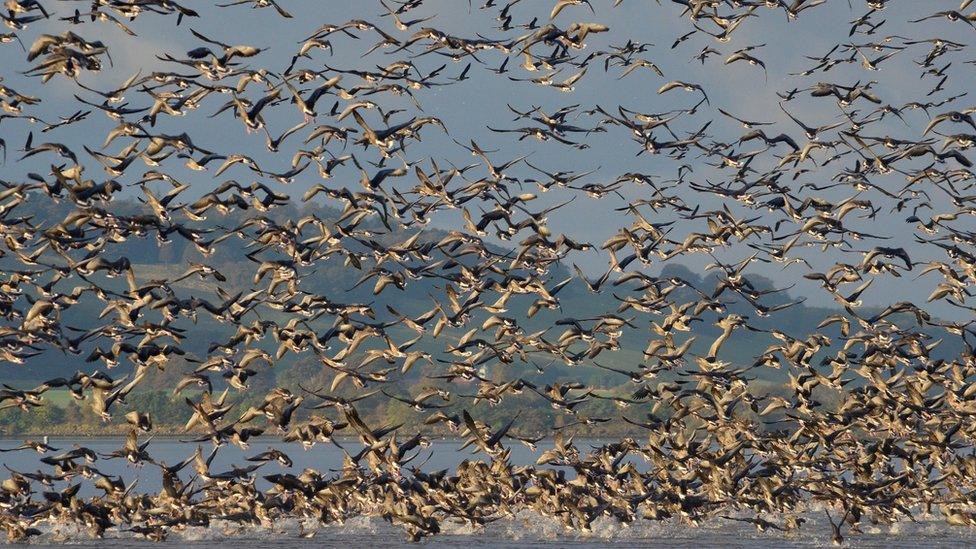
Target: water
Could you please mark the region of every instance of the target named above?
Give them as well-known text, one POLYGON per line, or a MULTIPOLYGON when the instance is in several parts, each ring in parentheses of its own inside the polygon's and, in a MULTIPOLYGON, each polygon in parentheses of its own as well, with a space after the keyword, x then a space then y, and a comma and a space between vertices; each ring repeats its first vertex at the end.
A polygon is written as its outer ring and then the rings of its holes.
MULTIPOLYGON (((829 530, 826 518, 818 519, 812 513, 800 534, 788 536, 778 533, 760 533, 747 524, 718 520, 696 527, 670 522, 644 522, 625 527, 607 518, 595 522, 591 533, 564 532, 558 523, 530 512, 525 512, 512 519, 504 519, 477 530, 461 525, 443 524, 444 533, 416 544, 405 541, 402 531, 377 518, 355 518, 342 525, 316 526, 309 522, 304 529, 296 519, 285 520, 274 529, 215 523, 209 528, 188 528, 185 532, 175 533, 164 543, 133 539, 129 533, 109 531, 104 540, 89 540, 69 529, 51 531, 45 526, 45 535, 31 545, 50 546, 63 541, 83 547, 234 547, 239 549, 337 547, 363 547, 368 543, 372 549, 427 546, 453 548, 473 548, 538 547, 553 548, 594 546, 684 548, 718 547, 759 549, 775 548, 823 547, 830 545, 829 530), (298 536, 302 530, 315 533, 309 540, 298 536)), ((949 528, 943 521, 933 519, 914 524, 901 524, 891 527, 865 528, 865 533, 847 536, 845 546, 857 548, 926 547, 964 548, 976 546, 976 530, 949 528)))
MULTIPOLYGON (((420 542, 420 546, 479 548, 514 547, 571 547, 611 545, 617 547, 741 547, 745 548, 820 547, 830 544, 830 528, 823 511, 811 511, 803 515, 807 522, 797 534, 760 533, 750 524, 720 519, 711 520, 697 527, 674 521, 640 521, 628 526, 606 517, 594 521, 591 532, 566 531, 558 521, 523 510, 513 517, 505 517, 482 528, 444 521, 441 535, 420 542)), ((130 532, 111 529, 103 540, 92 540, 86 532, 68 524, 40 524, 43 535, 32 540, 32 545, 45 546, 68 543, 84 547, 199 547, 232 546, 238 549, 339 546, 360 547, 368 543, 373 549, 408 546, 402 529, 375 517, 357 517, 340 524, 323 525, 311 520, 289 519, 277 522, 273 528, 256 527, 216 520, 208 527, 191 527, 171 533, 167 541, 161 543, 140 539, 130 532)), ((940 516, 918 517, 919 523, 905 522, 893 525, 863 525, 863 533, 846 535, 848 547, 976 547, 976 529, 949 527, 940 516)), ((320 471, 341 468, 344 453, 336 446, 320 444, 305 452, 298 444, 283 444, 271 439, 254 439, 247 451, 229 445, 220 450, 210 469, 220 472, 232 466, 249 464, 244 460, 273 446, 288 454, 295 463, 289 471, 296 473, 309 466, 320 471)), ((137 467, 122 460, 99 460, 93 465, 106 474, 123 476, 127 483, 138 481, 136 491, 153 493, 161 488, 158 469, 152 466, 137 467)), ((458 452, 458 441, 436 441, 412 463, 428 471, 455 467, 462 459, 482 459, 468 450, 458 452)), ((157 460, 172 464, 191 456, 197 445, 173 439, 155 439, 147 450, 157 460)), ((62 451, 83 445, 100 453, 108 453, 122 446, 121 438, 51 439, 49 443, 62 451)), ((31 451, 0 454, 0 464, 25 472, 50 469, 38 462, 38 454, 31 451)), ((553 445, 543 440, 535 452, 523 446, 511 446, 511 461, 516 465, 534 464, 539 454, 553 445)), ((273 461, 255 472, 258 488, 269 487, 261 476, 283 472, 284 467, 273 461)), ((343 446, 352 454, 360 448, 355 441, 342 441, 343 446)), ((582 451, 600 442, 580 440, 576 444, 582 451)), ((2 449, 20 444, 20 440, 0 440, 2 449)), ((86 480, 82 496, 97 494, 86 480)), ((205 453, 211 447, 204 442, 205 453)))
MULTIPOLYGON (((292 467, 287 469, 277 462, 269 462, 255 472, 257 488, 264 490, 271 486, 262 476, 287 472, 297 474, 307 467, 325 473, 342 468, 344 452, 333 444, 317 444, 307 451, 298 443, 283 443, 278 439, 270 437, 251 438, 247 451, 233 445, 223 445, 210 466, 211 472, 221 472, 236 466, 253 465, 244 458, 259 454, 272 447, 276 448, 288 455, 293 461, 292 467)), ((463 459, 484 460, 484 454, 472 454, 473 447, 458 452, 463 443, 455 440, 432 441, 429 447, 420 450, 418 457, 403 467, 420 466, 425 471, 436 471, 442 469, 454 469, 463 459)), ((138 466, 121 459, 100 459, 92 466, 107 475, 123 477, 127 484, 138 479, 137 492, 155 492, 161 489, 161 478, 159 469, 151 465, 138 466)), ((203 448, 204 456, 208 456, 212 446, 210 442, 197 443, 184 442, 176 438, 162 438, 152 440, 146 450, 158 462, 173 465, 191 456, 199 445, 203 448)), ((51 437, 48 443, 60 451, 44 455, 54 455, 80 446, 88 448, 100 454, 107 454, 122 447, 125 439, 112 437, 82 438, 51 437)), ((39 462, 40 455, 30 449, 17 452, 0 453, 0 463, 20 472, 50 471, 50 467, 39 462)), ((511 453, 510 461, 515 465, 534 465, 541 452, 552 448, 552 441, 540 441, 535 452, 520 444, 510 445, 511 453)), ((350 439, 337 441, 348 452, 353 455, 363 448, 357 441, 350 439)), ((11 448, 22 444, 22 439, 0 439, 0 448, 11 448)), ((574 443, 582 450, 588 450, 590 445, 599 446, 599 441, 578 440, 574 443)), ((80 495, 90 496, 100 492, 92 490, 86 483, 80 495)), ((184 471, 192 469, 191 463, 184 471)), ((147 439, 140 437, 140 444, 147 439)))

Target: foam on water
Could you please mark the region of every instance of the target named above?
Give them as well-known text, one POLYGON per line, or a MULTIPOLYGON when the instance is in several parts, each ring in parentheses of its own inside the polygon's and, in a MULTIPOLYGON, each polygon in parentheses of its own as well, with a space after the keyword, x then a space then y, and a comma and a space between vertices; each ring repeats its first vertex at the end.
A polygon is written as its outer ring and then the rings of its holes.
MULTIPOLYGON (((724 520, 706 521, 703 525, 693 526, 677 520, 659 521, 640 520, 626 525, 606 516, 594 520, 590 531, 569 531, 555 518, 541 515, 531 510, 523 510, 483 526, 455 521, 443 521, 440 536, 424 540, 423 544, 450 547, 568 547, 597 544, 618 544, 623 546, 698 547, 719 545, 729 547, 820 547, 830 543, 827 519, 822 511, 809 511, 801 515, 806 521, 799 531, 791 533, 758 531, 748 523, 724 520)), ((43 534, 31 540, 34 545, 63 544, 104 547, 143 546, 147 547, 216 546, 233 546, 239 549, 255 549, 271 547, 311 547, 325 545, 361 545, 366 539, 374 549, 407 545, 402 530, 378 516, 355 516, 341 523, 323 524, 314 519, 288 518, 277 520, 270 526, 245 525, 215 518, 209 527, 193 526, 171 529, 167 540, 161 543, 153 542, 125 529, 109 529, 103 539, 95 539, 86 528, 70 522, 44 522, 37 525, 43 534)), ((939 516, 891 524, 864 524, 860 533, 851 533, 845 537, 855 547, 929 546, 954 547, 971 547, 976 545, 976 530, 948 526, 939 516)), ((754 517, 748 513, 736 513, 737 518, 754 517)), ((782 520, 779 516, 767 515, 768 520, 782 520)))

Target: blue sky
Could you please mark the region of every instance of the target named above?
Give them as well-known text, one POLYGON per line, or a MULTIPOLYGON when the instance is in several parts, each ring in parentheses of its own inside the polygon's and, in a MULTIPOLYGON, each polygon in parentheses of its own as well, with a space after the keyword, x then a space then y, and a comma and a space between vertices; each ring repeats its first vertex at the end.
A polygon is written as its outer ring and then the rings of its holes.
MULTIPOLYGON (((519 68, 520 58, 512 57, 506 77, 487 71, 504 60, 498 51, 478 54, 484 66, 474 62, 466 81, 416 92, 424 114, 440 117, 450 131, 450 137, 430 127, 407 150, 410 161, 432 157, 444 166, 449 161, 460 166, 477 160, 451 141, 475 141, 500 161, 526 153, 533 164, 551 171, 597 171, 580 182, 608 182, 631 170, 672 179, 682 163, 695 167, 688 180, 701 184, 726 180, 730 172, 711 169, 693 152, 680 161, 661 155, 635 155, 640 149, 619 126, 581 138, 590 148, 580 151, 554 142, 516 141, 514 134, 493 134, 486 127, 517 128, 528 121, 513 122, 507 103, 520 110, 539 105, 550 113, 565 105, 580 104, 584 110, 600 105, 612 112, 619 105, 650 114, 694 106, 700 96, 678 90, 660 96, 656 91, 665 81, 680 80, 704 86, 712 103, 673 125, 678 134, 693 132, 712 119, 708 132, 716 141, 734 141, 746 130, 717 114, 718 106, 746 119, 775 122, 767 134, 788 133, 803 146, 803 133, 779 110, 775 93, 824 81, 847 85, 876 79, 874 89, 885 103, 898 106, 913 100, 922 101, 938 79, 921 76, 916 62, 930 50, 928 44, 913 45, 871 73, 855 62, 807 77, 788 76, 816 64, 802 56, 825 55, 836 43, 864 43, 895 35, 916 39, 940 37, 967 44, 976 34, 969 26, 940 19, 917 24, 906 23, 936 11, 956 8, 957 1, 894 1, 873 19, 886 21, 875 36, 848 38, 849 22, 868 11, 863 1, 829 0, 825 6, 803 12, 797 21, 787 21, 783 11, 760 8, 737 29, 730 43, 720 43, 700 34, 672 49, 674 39, 694 29, 676 3, 627 0, 611 10, 611 0, 594 0, 595 14, 584 6, 565 8, 553 22, 563 29, 574 22, 602 22, 611 32, 590 36, 579 57, 631 40, 654 43, 643 56, 663 69, 663 78, 643 68, 618 81, 623 69, 593 62, 572 93, 508 79, 539 76, 519 68), (767 64, 769 76, 766 82, 760 69, 742 64, 726 66, 721 63, 734 49, 766 43, 753 53, 767 64), (703 64, 692 58, 706 45, 722 51, 703 64)), ((90 87, 109 89, 138 71, 172 70, 189 75, 191 70, 157 60, 164 53, 183 58, 187 50, 204 44, 190 35, 190 28, 224 42, 268 48, 260 56, 242 61, 245 66, 282 71, 302 40, 323 23, 339 23, 354 18, 368 19, 402 40, 409 34, 397 31, 378 3, 279 0, 296 17, 284 20, 271 9, 255 10, 245 6, 220 9, 187 2, 203 16, 186 19, 176 28, 174 18, 147 14, 127 23, 139 36, 132 39, 110 23, 87 23, 70 29, 88 39, 100 39, 108 46, 114 65, 80 80, 90 87)), ((277 156, 264 151, 264 132, 246 133, 242 124, 227 113, 209 119, 227 98, 215 96, 183 118, 161 115, 154 131, 170 133, 188 132, 199 146, 225 154, 242 153, 254 156, 265 169, 283 171, 300 140, 293 135, 277 156)), ((647 193, 646 186, 622 189, 625 199, 613 196, 597 201, 581 197, 549 217, 552 231, 597 244, 631 221, 615 209, 647 193)), ((49 120, 78 110, 73 94, 92 100, 97 98, 61 76, 45 84, 17 73, 30 68, 21 49, 14 43, 0 46, 1 84, 44 101, 33 113, 49 120)), ((435 17, 426 24, 461 37, 511 39, 529 31, 494 29, 497 10, 468 9, 467 1, 429 1, 403 18, 435 17)), ((299 67, 371 70, 411 54, 382 50, 360 57, 380 37, 372 32, 357 31, 358 41, 337 33, 331 37, 334 55, 318 50, 299 67)), ((877 244, 905 246, 917 262, 937 258, 937 254, 912 242, 912 226, 904 222, 909 212, 887 214, 893 202, 877 193, 864 193, 884 210, 875 221, 844 220, 853 228, 893 237, 891 241, 863 242, 864 249, 877 244)), ((35 141, 65 142, 83 157, 89 178, 108 178, 94 159, 83 154, 82 143, 97 150, 115 122, 95 111, 86 122, 41 135, 35 126, 35 141)), ((52 157, 15 163, 30 125, 26 120, 3 119, 0 128, 8 147, 7 163, 0 167, 0 179, 19 182, 31 171, 46 173, 52 157)), ((937 273, 919 281, 888 278, 863 296, 867 304, 884 304, 905 299, 924 300, 938 281, 937 273)), ((256 175, 243 167, 233 168, 219 178, 187 170, 175 156, 162 167, 177 179, 194 184, 186 198, 205 193, 229 178, 249 183, 256 175)), ((801 94, 786 107, 799 118, 816 125, 842 120, 835 101, 801 94)), ((953 62, 943 97, 976 88, 971 53, 964 51, 944 56, 936 65, 953 62)), ((782 272, 778 266, 756 265, 752 270, 785 283, 798 282, 795 292, 810 297, 813 304, 830 302, 829 296, 801 277, 807 267, 795 265, 782 272)), ((906 125, 891 116, 864 133, 918 139, 929 118, 921 110, 905 113, 906 125)), ((45 2, 57 15, 20 33, 27 46, 40 34, 62 32, 67 24, 57 19, 86 4, 45 2)), ((459 74, 467 63, 434 54, 412 59, 423 74, 447 63, 439 82, 459 74)), ((553 1, 523 0, 511 9, 516 24, 536 18, 545 24, 553 1)), ((824 184, 853 158, 848 157, 819 171, 811 162, 792 184, 824 184)), ((276 107, 266 119, 274 135, 302 120, 299 111, 286 103, 276 107)), ((859 263, 860 254, 822 253, 812 247, 801 254, 820 271, 839 261, 859 263)), ((594 252, 571 257, 591 274, 606 269, 606 255, 594 252)), ((411 101, 385 95, 372 97, 385 109, 408 108, 395 122, 417 113, 411 101)), ((297 198, 319 179, 311 169, 292 184, 278 189, 297 198)), ((723 201, 685 189, 677 194, 706 210, 720 207, 723 201)), ((358 187, 359 173, 349 164, 329 184, 358 187)), ((676 238, 705 228, 703 219, 678 222, 676 238)), ((458 227, 460 215, 447 211, 434 217, 433 226, 458 227)), ((724 251, 720 258, 734 262, 754 252, 739 244, 724 251)), ((835 202, 855 194, 849 186, 815 193, 835 202)), ((566 192, 552 191, 534 203, 539 208, 568 199, 566 192)), ((873 181, 893 191, 906 183, 898 173, 873 181)), ((118 180, 133 183, 148 167, 138 163, 118 180)), ((681 263, 700 269, 710 257, 679 257, 681 263)), ((944 198, 933 195, 934 213, 954 209, 944 198)), ((729 203, 738 218, 762 214, 729 203)), ((959 316, 952 308, 935 304, 931 310, 944 316, 959 316)), ((148 106, 144 94, 130 93, 131 106, 148 106)), ((509 172, 522 178, 539 175, 520 165, 509 172)), ((776 161, 768 152, 754 167, 762 171, 776 161)), ((585 117, 567 122, 592 127, 600 117, 585 117)), ((401 190, 413 185, 411 177, 390 182, 401 190)), ((656 221, 677 221, 674 212, 661 212, 656 221)), ((970 96, 953 105, 960 110, 973 106, 970 96)), ((976 229, 970 217, 955 225, 963 229, 976 229)), ((858 102, 861 117, 875 106, 858 102)), ((342 84, 351 87, 358 79, 348 74, 342 84)), ((754 141, 738 149, 747 152, 759 147, 754 141)), ((366 120, 380 125, 377 114, 368 112, 366 120)), ((116 153, 123 145, 120 141, 103 152, 116 153)), ((927 159, 898 165, 922 167, 927 159)), ((345 151, 372 158, 349 145, 345 151)), ((328 106, 336 99, 330 95, 320 102, 328 106)), ((573 74, 566 66, 558 79, 573 74)), ((710 22, 700 21, 702 28, 715 29, 710 22)), ((483 176, 477 167, 468 177, 483 176)), ((323 115, 318 123, 334 123, 323 115)), ((257 98, 256 86, 247 96, 257 98)))

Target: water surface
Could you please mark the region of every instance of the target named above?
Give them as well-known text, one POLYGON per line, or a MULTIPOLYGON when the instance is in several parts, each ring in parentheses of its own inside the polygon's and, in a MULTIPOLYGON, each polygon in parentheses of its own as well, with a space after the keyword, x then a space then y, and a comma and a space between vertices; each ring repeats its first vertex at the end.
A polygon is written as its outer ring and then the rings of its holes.
MULTIPOLYGON (((830 544, 830 528, 823 511, 811 510, 803 515, 807 522, 798 533, 787 535, 779 532, 761 533, 748 523, 716 519, 697 527, 675 521, 656 522, 642 521, 628 526, 604 517, 595 521, 591 532, 566 531, 558 521, 527 510, 480 528, 444 521, 441 534, 416 544, 408 543, 402 530, 376 517, 356 517, 341 524, 323 525, 311 520, 287 519, 276 523, 273 529, 215 520, 210 527, 192 527, 172 532, 168 540, 160 543, 138 538, 130 532, 111 529, 102 540, 91 539, 87 532, 69 524, 38 524, 44 535, 31 541, 34 546, 52 546, 65 543, 83 547, 234 547, 239 549, 335 547, 339 546, 360 547, 368 543, 372 549, 407 546, 426 546, 467 548, 616 546, 621 547, 740 547, 744 548, 821 547, 830 544)), ((905 522, 893 525, 864 525, 864 533, 847 535, 847 547, 976 547, 976 529, 950 527, 938 516, 918 517, 919 523, 905 522)), ((218 472, 236 465, 249 464, 245 459, 274 446, 289 455, 295 464, 288 471, 296 474, 308 466, 324 473, 341 468, 345 452, 334 445, 318 444, 306 451, 298 444, 286 444, 272 438, 256 438, 246 452, 235 446, 222 446, 210 468, 218 472)), ((462 443, 454 440, 433 441, 412 463, 426 471, 455 468, 463 459, 483 459, 483 455, 458 450, 462 443)), ((160 471, 152 465, 136 466, 119 459, 100 459, 93 465, 105 474, 122 476, 127 484, 137 480, 136 491, 152 493, 160 489, 160 471)), ((199 444, 208 453, 211 444, 184 442, 174 438, 154 438, 147 450, 157 460, 171 464, 189 457, 199 444)), ((119 448, 124 441, 120 438, 56 438, 50 438, 50 444, 64 451, 80 445, 104 454, 119 448)), ((50 467, 41 464, 35 451, 0 453, 0 464, 18 471, 50 471, 50 467)), ((540 453, 552 447, 552 441, 541 441, 535 452, 522 445, 510 445, 513 465, 534 465, 540 453)), ((278 462, 270 462, 255 473, 255 482, 260 489, 271 486, 261 477, 286 471, 278 462)), ((581 453, 602 443, 595 440, 577 440, 581 453)), ((339 442, 351 454, 361 448, 354 439, 339 442)), ((90 496, 100 493, 84 480, 81 495, 90 496)), ((0 448, 16 446, 21 440, 0 439, 0 448)))

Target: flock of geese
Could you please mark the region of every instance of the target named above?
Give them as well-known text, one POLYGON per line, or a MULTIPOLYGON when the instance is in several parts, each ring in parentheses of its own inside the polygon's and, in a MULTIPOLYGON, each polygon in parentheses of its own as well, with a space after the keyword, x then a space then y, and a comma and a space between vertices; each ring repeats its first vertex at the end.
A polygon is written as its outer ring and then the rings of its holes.
MULTIPOLYGON (((972 2, 892 0, 488 0, 471 12, 493 15, 495 27, 464 35, 445 27, 424 0, 381 0, 358 7, 364 18, 323 23, 299 41, 286 66, 261 63, 268 51, 294 48, 289 36, 235 45, 232 24, 201 32, 207 16, 174 0, 4 0, 0 41, 0 175, 0 360, 6 373, 38 356, 84 356, 90 367, 31 388, 3 385, 0 406, 35 413, 50 390, 65 390, 106 421, 123 416, 132 428, 122 447, 108 454, 29 441, 3 451, 39 452, 42 469, 13 471, 0 484, 0 522, 11 542, 39 535, 43 523, 74 522, 96 536, 126 530, 158 541, 186 527, 225 521, 268 526, 287 516, 336 523, 357 515, 382 516, 415 540, 437 533, 446 521, 480 526, 528 508, 581 531, 597 520, 747 521, 760 530, 797 531, 810 511, 828 515, 835 543, 867 526, 939 516, 951 525, 976 526, 976 366, 972 296, 976 281, 976 197, 968 152, 976 141, 976 108, 965 106, 975 64, 959 37, 976 33, 972 2), (507 156, 446 125, 438 110, 472 80, 489 78, 511 90, 551 87, 550 104, 495 113, 485 136, 523 148, 531 141, 577 156, 600 140, 654 165, 646 173, 561 170, 540 153, 507 156), (150 442, 154 418, 125 402, 151 371, 191 364, 175 392, 186 404, 186 431, 203 445, 178 464, 156 460, 150 442), (519 393, 537 398, 579 426, 626 420, 637 434, 584 451, 563 430, 527 434, 515 411, 503 422, 475 418, 474 404, 498 404, 519 393), (427 425, 451 429, 475 455, 452 470, 423 470, 427 435, 369 421, 360 399, 380 394, 408 405, 427 425), (156 61, 172 68, 113 82, 91 76, 113 65, 110 32, 136 44, 144 21, 193 35, 185 53, 157 51, 156 61), (788 276, 818 284, 836 303, 812 334, 756 326, 801 302, 781 299, 787 288, 762 288, 750 270, 779 264, 788 276), (293 471, 291 457, 274 449, 248 457, 248 465, 216 471, 212 461, 222 447, 264 434, 309 447, 357 437, 338 469, 293 471), (416 314, 311 292, 306 285, 324 263, 358 271, 376 295, 393 296, 410 284, 433 282, 428 311, 416 314), (757 86, 796 82, 763 109, 768 120, 751 120, 706 83, 672 74, 659 60, 676 56, 721 75, 746 72, 757 86), (795 44, 741 44, 736 37, 760 18, 789 26, 837 9, 852 15, 836 46, 814 54, 795 44), (314 357, 332 386, 295 391, 276 386, 240 417, 229 412, 264 368, 290 354, 314 357), (177 277, 140 279, 117 247, 128 241, 164 247, 185 240, 202 256, 177 277), (607 241, 593 243, 551 230, 549 221, 575 199, 611 205, 620 221, 607 241), (584 84, 594 90, 603 81, 646 79, 644 103, 677 107, 642 113, 636 106, 558 104, 584 84), (673 36, 618 36, 605 20, 638 4, 672 20, 673 36), (209 259, 231 237, 247 243, 237 267, 254 269, 250 289, 232 294, 209 259), (615 300, 619 307, 585 319, 560 315, 560 291, 571 283, 615 300), (339 217, 275 221, 268 213, 296 199, 288 184, 308 182, 303 199, 338 206, 339 217), (607 387, 532 381, 537 372, 553 364, 606 369, 607 387), (200 134, 210 118, 233 121, 243 138, 267 147, 261 160, 200 134), (105 460, 125 460, 163 478, 159 493, 145 493, 99 469, 105 460), (748 364, 732 364, 721 350, 737 332, 760 332, 773 341, 748 364), (918 279, 951 322, 887 291, 885 285, 900 277, 918 279), (668 262, 704 258, 717 287, 651 274, 668 262), (229 340, 209 342, 209 355, 191 357, 184 349, 198 319, 234 330, 229 340), (115 129, 77 144, 58 142, 59 131, 92 123, 90 116, 109 116, 115 129), (70 204, 70 214, 55 224, 23 214, 29 200, 70 204), (545 436, 555 440, 532 467, 510 462, 511 443, 533 447, 545 436), (648 341, 637 364, 613 361, 625 332, 648 341), (603 274, 553 275, 588 253, 607 260, 603 274), (103 312, 82 325, 61 318, 81 302, 98 302, 103 312), (628 409, 611 418, 587 417, 580 406, 601 399, 628 409), (783 377, 785 396, 758 391, 752 380, 769 372, 783 377), (139 215, 122 215, 112 204, 134 193, 145 206, 139 215), (429 388, 412 395, 396 382, 421 370, 429 388), (411 154, 423 138, 451 143, 426 158, 411 154), (696 344, 695 323, 717 325, 720 336, 696 344), (211 299, 188 294, 181 280, 211 287, 211 299), (250 216, 242 226, 226 227, 219 218, 243 210, 250 216), (886 70, 899 71, 899 92, 877 83, 886 70), (2 80, 16 72, 36 86, 18 90, 2 80), (182 165, 198 173, 191 182, 170 174, 182 165), (901 9, 921 7, 925 16, 899 20, 901 9), (353 48, 364 57, 332 55, 333 47, 353 48), (748 305, 748 316, 727 311, 732 302, 748 305), (35 25, 64 27, 60 33, 37 33, 35 25), (548 327, 530 332, 522 327, 530 318, 548 327), (426 225, 452 228, 432 239, 426 225), (41 108, 63 111, 55 120, 38 113, 41 108)), ((329 9, 296 11, 288 0, 240 0, 209 8, 231 18, 328 19, 329 9)))

